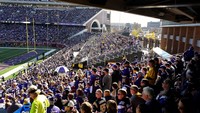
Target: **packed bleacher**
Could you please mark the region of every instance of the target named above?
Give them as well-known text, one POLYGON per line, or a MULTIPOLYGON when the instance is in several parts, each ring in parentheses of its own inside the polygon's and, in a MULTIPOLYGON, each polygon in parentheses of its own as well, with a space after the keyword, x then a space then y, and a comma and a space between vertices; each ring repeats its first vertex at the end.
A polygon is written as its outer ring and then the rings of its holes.
POLYGON ((117 51, 121 49, 122 48, 124 49, 133 46, 132 41, 130 37, 123 36, 119 34, 111 33, 106 33, 104 34, 98 34, 91 39, 90 41, 86 42, 85 46, 82 49, 78 55, 75 60, 75 62, 81 61, 83 58, 88 57, 86 58, 91 59, 98 56, 108 54, 108 53, 117 51))
POLYGON ((2 41, 15 42, 13 41, 22 42, 26 42, 27 38, 27 32, 28 34, 28 38, 30 42, 34 42, 34 36, 35 34, 36 43, 48 42, 51 43, 60 43, 62 39, 62 44, 67 43, 67 38, 72 36, 77 33, 78 33, 86 28, 83 26, 67 26, 63 25, 59 26, 55 25, 33 25, 35 26, 29 24, 28 27, 28 31, 26 28, 26 24, 14 24, 0 23, 0 40, 2 41))
MULTIPOLYGON (((32 113, 34 109, 38 109, 33 106, 38 102, 37 98, 29 97, 28 95, 45 96, 47 104, 47 113, 51 113, 52 111, 55 113, 79 113, 77 112, 86 113, 98 112, 119 113, 195 113, 199 113, 200 98, 199 93, 199 80, 200 55, 191 48, 182 55, 175 55, 169 60, 164 59, 157 57, 148 58, 141 61, 134 62, 130 62, 125 59, 119 62, 96 67, 92 66, 85 69, 73 70, 70 69, 65 75, 55 72, 55 68, 62 65, 69 65, 73 58, 73 50, 82 51, 78 54, 88 55, 89 51, 83 47, 89 48, 91 46, 95 52, 90 57, 94 55, 99 56, 101 52, 99 48, 103 41, 104 48, 102 54, 113 51, 112 47, 108 46, 116 44, 115 49, 123 47, 131 46, 127 40, 126 37, 116 34, 109 34, 103 35, 86 33, 81 35, 92 36, 86 40, 82 40, 78 43, 75 43, 77 41, 74 37, 74 44, 61 50, 40 64, 29 68, 27 74, 20 73, 16 78, 2 82, 1 85, 1 100, 2 110, 6 111, 9 113, 13 112, 18 109, 18 111, 29 111, 32 113), (28 109, 22 109, 24 106, 29 106, 28 109), (89 43, 95 44, 95 45, 86 45, 89 43), (97 45, 96 41, 101 43, 97 45), (98 39, 97 37, 104 37, 98 39)), ((77 36, 77 38, 83 36, 77 36)))
MULTIPOLYGON (((91 9, 87 8, 83 9, 71 8, 67 10, 61 9, 48 9, 39 7, 21 6, 10 6, 2 5, 0 8, 1 19, 0 28, 0 42, 18 42, 26 42, 27 34, 31 43, 33 43, 35 34, 37 44, 45 42, 54 43, 60 43, 66 46, 56 53, 49 57, 39 64, 29 65, 28 69, 22 70, 17 76, 5 81, 3 77, 0 86, 0 113, 76 113, 160 113, 200 113, 200 62, 200 54, 194 51, 192 47, 184 53, 180 55, 175 55, 169 60, 163 59, 159 57, 153 57, 143 58, 142 60, 130 61, 124 58, 121 62, 97 66, 87 64, 87 68, 75 69, 71 68, 73 63, 78 63, 83 59, 87 57, 89 64, 95 64, 96 60, 101 60, 108 57, 112 58, 125 55, 140 49, 136 43, 132 38, 113 33, 93 33, 85 32, 76 36, 73 36, 83 30, 83 26, 72 26, 72 24, 84 24, 87 20, 101 10, 97 9, 91 9), (31 24, 34 17, 35 26, 33 31, 33 25, 27 23, 28 29, 28 33, 25 24, 15 22, 26 22, 26 17, 31 24), (55 70, 60 66, 65 66, 70 69, 64 73, 55 70), (50 24, 46 25, 45 23, 60 23, 57 25, 50 24), (72 55, 75 52, 79 52, 77 56, 72 55), (59 25, 64 23, 68 25, 59 25)), ((20 57, 7 62, 13 64, 19 60, 24 59, 23 55, 18 57, 20 57)), ((27 53, 24 57, 28 58, 27 55, 34 53, 27 53)))
POLYGON ((55 47, 60 47, 60 45, 62 45, 61 47, 65 46, 74 40, 68 39, 69 38, 78 33, 86 29, 86 28, 83 24, 100 11, 102 9, 94 8, 86 8, 80 7, 82 8, 70 7, 49 7, 49 8, 38 6, 31 6, 15 4, 10 5, 12 4, 7 5, 5 4, 1 4, 0 7, 0 44, 4 46, 25 46, 28 38, 29 42, 30 43, 28 44, 33 45, 33 43, 37 43, 38 46, 54 45, 58 44, 58 46, 52 46, 55 47))
POLYGON ((70 8, 54 8, 48 7, 50 8, 34 7, 27 6, 13 5, 0 5, 0 16, 1 14, 0 21, 3 22, 24 22, 28 21, 29 22, 33 22, 33 18, 35 23, 51 23, 70 24, 76 24, 81 25, 83 24, 92 17, 100 11, 100 9, 96 8, 78 8, 74 7, 70 8))

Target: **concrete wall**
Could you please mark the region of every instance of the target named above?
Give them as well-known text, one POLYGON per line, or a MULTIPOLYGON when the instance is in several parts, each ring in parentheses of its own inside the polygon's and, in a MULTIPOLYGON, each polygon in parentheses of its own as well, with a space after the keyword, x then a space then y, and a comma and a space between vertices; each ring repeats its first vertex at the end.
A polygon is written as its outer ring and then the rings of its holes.
POLYGON ((101 27, 101 24, 105 24, 107 28, 108 32, 110 29, 110 24, 111 26, 110 21, 110 19, 107 19, 107 11, 106 10, 102 10, 101 12, 92 19, 90 20, 89 21, 86 25, 86 29, 87 27, 88 31, 91 31, 91 27, 93 22, 95 21, 100 24, 101 27))

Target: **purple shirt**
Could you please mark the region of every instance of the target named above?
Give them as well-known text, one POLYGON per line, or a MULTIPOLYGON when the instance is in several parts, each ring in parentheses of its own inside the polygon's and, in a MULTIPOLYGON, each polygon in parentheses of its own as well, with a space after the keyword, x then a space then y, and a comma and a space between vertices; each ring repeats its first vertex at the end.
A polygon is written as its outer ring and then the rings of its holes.
POLYGON ((60 110, 57 106, 53 105, 55 106, 49 105, 51 106, 47 108, 47 113, 60 113, 60 110))

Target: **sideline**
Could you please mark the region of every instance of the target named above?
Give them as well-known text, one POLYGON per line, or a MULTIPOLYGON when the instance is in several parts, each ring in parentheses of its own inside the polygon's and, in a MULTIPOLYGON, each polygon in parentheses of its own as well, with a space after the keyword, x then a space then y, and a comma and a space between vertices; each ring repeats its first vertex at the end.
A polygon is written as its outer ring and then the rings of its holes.
MULTIPOLYGON (((27 68, 28 67, 28 63, 37 61, 37 59, 38 58, 35 58, 31 60, 23 64, 22 64, 19 66, 1 75, 0 76, 1 77, 7 78, 9 76, 19 71, 27 68)), ((54 52, 55 51, 57 50, 55 49, 49 49, 52 50, 47 52, 43 55, 46 56, 54 52)), ((44 56, 41 55, 37 57, 39 58, 38 59, 40 59, 44 56)), ((0 46, 0 48, 1 48, 1 47, 0 46)), ((43 50, 44 50, 44 49, 43 48, 43 50)))
MULTIPOLYGON (((4 49, 27 49, 27 48, 21 47, 0 47, 1 50, 1 48, 4 49)), ((50 48, 35 48, 38 50, 53 50, 50 48)), ((34 48, 29 48, 30 49, 36 49, 34 48)))

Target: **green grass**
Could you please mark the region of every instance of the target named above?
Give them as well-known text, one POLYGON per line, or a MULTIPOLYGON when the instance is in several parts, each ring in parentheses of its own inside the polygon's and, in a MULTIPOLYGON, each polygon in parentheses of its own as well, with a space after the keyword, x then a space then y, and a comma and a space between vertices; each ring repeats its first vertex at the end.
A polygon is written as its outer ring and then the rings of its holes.
MULTIPOLYGON (((27 49, 26 48, 22 49, 24 48, 22 47, 17 48, 19 47, 15 48, 0 48, 0 63, 10 59, 24 54, 27 53, 27 49)), ((8 67, 0 71, 0 76, 16 68, 24 63, 29 61, 35 57, 33 57, 25 61, 22 61, 21 63, 11 66, 8 67)), ((19 72, 17 72, 11 75, 6 77, 5 80, 11 79, 16 77, 17 76, 19 72)), ((46 52, 53 48, 48 48, 48 49, 44 47, 43 48, 41 47, 36 47, 41 50, 41 49, 45 50, 43 51, 46 52)), ((39 60, 38 59, 37 64, 42 62, 44 60, 39 60)), ((28 50, 30 51, 34 50, 32 49, 28 50)), ((58 51, 57 49, 56 51, 58 51)))
POLYGON ((13 75, 11 75, 5 78, 5 80, 7 80, 12 79, 17 77, 15 76, 19 73, 15 73, 13 77, 13 75))
MULTIPOLYGON (((0 63, 3 63, 5 61, 13 58, 24 54, 27 53, 27 49, 25 47, 24 49, 20 48, 0 48, 0 63)), ((4 74, 4 73, 8 72, 13 69, 24 63, 29 61, 34 58, 36 57, 32 57, 28 59, 24 61, 23 61, 18 64, 11 66, 8 67, 0 71, 0 75, 4 74)), ((44 52, 50 51, 48 50, 44 50, 44 52)), ((31 51, 34 49, 29 50, 31 51)), ((40 49, 42 49, 41 47, 40 49)), ((44 49, 46 49, 45 47, 44 49)))
POLYGON ((0 75, 4 74, 4 73, 8 72, 13 69, 19 66, 20 65, 13 65, 15 66, 10 66, 6 68, 1 71, 0 70, 0 75))
MULTIPOLYGON (((26 48, 22 49, 14 48, 0 48, 0 63, 1 63, 9 59, 22 55, 26 53, 27 53, 27 52, 26 48)), ((26 62, 33 58, 33 57, 25 61, 21 62, 22 63, 26 62)), ((44 50, 44 52, 47 52, 49 50, 44 50)), ((28 50, 31 51, 33 51, 33 49, 28 50)))
MULTIPOLYGON (((5 78, 5 80, 7 80, 11 79, 16 78, 19 72, 17 72, 5 78)), ((42 62, 44 60, 38 60, 36 63, 38 64, 42 62)), ((13 68, 13 69, 17 67, 18 66, 20 65, 15 65, 17 66, 13 68)), ((1 74, 0 73, 0 75, 1 75, 1 74)))
POLYGON ((26 50, 22 49, 14 49, 0 48, 0 62, 2 62, 9 59, 23 54, 27 52, 26 50))

